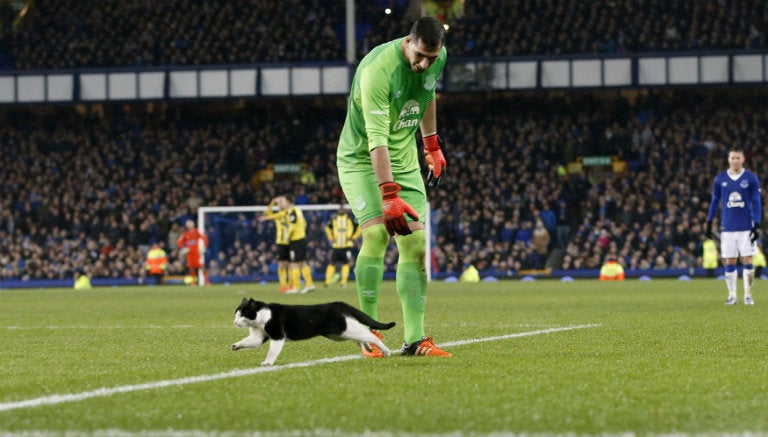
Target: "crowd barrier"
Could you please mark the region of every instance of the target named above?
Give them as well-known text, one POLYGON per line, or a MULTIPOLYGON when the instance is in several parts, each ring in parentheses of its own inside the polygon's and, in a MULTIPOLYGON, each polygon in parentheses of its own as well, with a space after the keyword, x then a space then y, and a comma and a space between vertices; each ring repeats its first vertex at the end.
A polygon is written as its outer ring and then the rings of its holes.
MULTIPOLYGON (((514 272, 480 271, 480 280, 486 282, 505 280, 515 281, 546 280, 582 280, 597 279, 599 275, 599 269, 584 269, 580 270, 558 270, 531 272, 514 272)), ((719 277, 725 272, 723 268, 717 268, 711 276, 703 267, 693 269, 645 269, 625 270, 626 280, 651 280, 655 278, 676 278, 680 280, 688 280, 698 278, 706 278, 719 277)), ((31 279, 27 280, 17 279, 7 279, 0 281, 0 290, 26 289, 73 288, 74 284, 74 279, 31 279)), ((272 275, 259 277, 243 276, 211 276, 209 281, 213 284, 258 284, 277 283, 277 276, 272 275)), ((91 280, 92 287, 149 286, 157 286, 152 279, 138 278, 121 279, 101 278, 95 278, 91 280)), ((449 272, 433 274, 432 281, 456 281, 459 274, 449 272)), ((169 284, 179 285, 184 283, 183 277, 168 277, 165 282, 169 284)), ((385 279, 393 280, 395 275, 392 271, 384 274, 385 279)), ((318 275, 314 281, 322 281, 322 276, 318 275)))

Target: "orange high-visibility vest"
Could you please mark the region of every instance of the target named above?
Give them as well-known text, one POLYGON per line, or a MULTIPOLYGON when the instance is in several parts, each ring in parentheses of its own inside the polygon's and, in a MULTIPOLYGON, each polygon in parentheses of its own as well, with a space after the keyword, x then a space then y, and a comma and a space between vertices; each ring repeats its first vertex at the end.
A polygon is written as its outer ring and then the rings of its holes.
POLYGON ((167 259, 166 252, 160 247, 151 249, 148 253, 146 263, 146 267, 150 274, 163 274, 165 270, 167 263, 167 259))
POLYGON ((601 267, 599 279, 602 281, 621 281, 625 280, 625 276, 623 266, 619 264, 613 260, 608 261, 601 267))

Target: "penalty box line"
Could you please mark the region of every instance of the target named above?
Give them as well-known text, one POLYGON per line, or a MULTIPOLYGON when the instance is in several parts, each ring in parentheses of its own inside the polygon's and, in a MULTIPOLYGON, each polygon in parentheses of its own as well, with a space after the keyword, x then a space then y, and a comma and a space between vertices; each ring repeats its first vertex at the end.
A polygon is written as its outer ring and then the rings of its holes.
MULTIPOLYGON (((14 402, 0 403, 0 412, 50 405, 81 401, 94 398, 105 397, 117 394, 156 389, 175 386, 179 386, 252 375, 296 368, 310 367, 324 364, 342 362, 361 358, 361 355, 356 354, 274 366, 244 369, 208 375, 204 375, 114 387, 106 387, 80 393, 66 394, 58 394, 14 402)), ((598 324, 587 324, 531 331, 492 337, 481 338, 442 343, 439 345, 444 347, 459 346, 477 343, 502 340, 588 328, 601 326, 598 324)))

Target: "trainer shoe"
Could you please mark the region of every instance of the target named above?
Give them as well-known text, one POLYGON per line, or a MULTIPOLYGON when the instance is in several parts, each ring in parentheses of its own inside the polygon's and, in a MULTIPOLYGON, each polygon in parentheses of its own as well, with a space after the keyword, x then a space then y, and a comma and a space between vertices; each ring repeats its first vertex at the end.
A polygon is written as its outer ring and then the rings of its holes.
POLYGON ((753 298, 748 296, 749 297, 744 297, 744 305, 754 305, 754 303, 753 298))
POLYGON ((729 297, 725 303, 725 305, 737 305, 737 298, 735 297, 729 297))
POLYGON ((305 294, 315 290, 316 289, 315 285, 308 285, 301 289, 300 293, 303 294, 305 294))
MULTIPOLYGON (((385 357, 384 353, 375 345, 371 343, 366 344, 370 349, 370 351, 366 349, 365 345, 361 345, 361 352, 364 357, 373 358, 381 358, 385 357)), ((384 336, 377 331, 371 328, 372 333, 382 341, 384 336)))
POLYGON ((300 290, 296 288, 289 288, 283 293, 288 294, 298 294, 300 290))
POLYGON ((428 356, 451 357, 450 353, 442 350, 435 345, 432 337, 428 336, 419 341, 417 341, 409 345, 404 343, 402 351, 402 355, 415 355, 428 356))
POLYGON ((284 285, 280 287, 278 291, 280 293, 284 293, 288 290, 288 286, 286 285, 284 285))

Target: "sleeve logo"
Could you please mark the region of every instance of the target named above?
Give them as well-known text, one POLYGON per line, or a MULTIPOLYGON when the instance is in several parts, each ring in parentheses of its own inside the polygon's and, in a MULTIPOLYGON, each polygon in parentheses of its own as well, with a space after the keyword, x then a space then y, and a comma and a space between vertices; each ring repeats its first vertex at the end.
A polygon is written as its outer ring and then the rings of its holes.
POLYGON ((435 88, 437 82, 434 73, 429 73, 425 78, 424 83, 423 85, 425 90, 431 90, 435 88))

